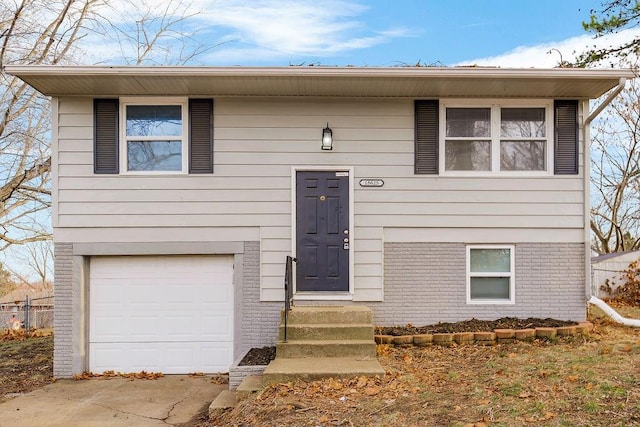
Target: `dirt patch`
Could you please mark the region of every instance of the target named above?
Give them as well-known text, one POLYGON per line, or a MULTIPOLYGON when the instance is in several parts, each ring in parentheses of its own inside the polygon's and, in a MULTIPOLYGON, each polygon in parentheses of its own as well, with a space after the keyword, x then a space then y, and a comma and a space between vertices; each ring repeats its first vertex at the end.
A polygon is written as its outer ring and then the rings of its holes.
POLYGON ((4 340, 0 343, 0 403, 17 393, 27 393, 51 382, 53 375, 52 359, 53 355, 53 336, 28 338, 4 340))
POLYGON ((260 348, 254 348, 250 349, 240 362, 238 366, 251 366, 268 365, 271 361, 275 359, 276 353, 276 346, 267 346, 260 348))

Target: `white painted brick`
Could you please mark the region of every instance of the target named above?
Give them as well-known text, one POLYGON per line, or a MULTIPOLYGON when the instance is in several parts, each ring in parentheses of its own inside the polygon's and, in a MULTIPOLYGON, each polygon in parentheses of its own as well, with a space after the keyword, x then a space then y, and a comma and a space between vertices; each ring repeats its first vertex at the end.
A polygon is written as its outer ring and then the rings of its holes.
POLYGON ((552 317, 563 319, 582 320, 586 317, 584 290, 584 248, 582 244, 516 243, 516 304, 488 306, 466 304, 465 272, 466 254, 465 244, 449 243, 399 243, 387 242, 384 247, 385 253, 385 302, 368 304, 374 309, 374 319, 377 324, 428 324, 443 321, 457 321, 472 318, 492 318, 508 316, 529 317, 552 317))

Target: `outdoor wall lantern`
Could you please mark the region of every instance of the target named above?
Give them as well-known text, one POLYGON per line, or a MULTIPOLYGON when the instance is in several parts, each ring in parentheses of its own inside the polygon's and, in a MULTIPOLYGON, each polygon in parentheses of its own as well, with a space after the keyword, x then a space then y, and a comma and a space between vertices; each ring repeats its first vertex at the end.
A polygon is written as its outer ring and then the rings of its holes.
POLYGON ((323 129, 322 134, 322 142, 321 149, 324 150, 332 150, 333 146, 332 130, 327 123, 327 126, 323 129))

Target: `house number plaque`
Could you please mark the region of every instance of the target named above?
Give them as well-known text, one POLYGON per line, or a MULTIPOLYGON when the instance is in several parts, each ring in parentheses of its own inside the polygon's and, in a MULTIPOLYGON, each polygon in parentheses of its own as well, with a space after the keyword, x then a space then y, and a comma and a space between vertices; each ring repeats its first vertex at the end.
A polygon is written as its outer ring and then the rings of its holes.
POLYGON ((359 183, 361 187, 381 187, 384 185, 384 181, 381 179, 360 179, 359 183))

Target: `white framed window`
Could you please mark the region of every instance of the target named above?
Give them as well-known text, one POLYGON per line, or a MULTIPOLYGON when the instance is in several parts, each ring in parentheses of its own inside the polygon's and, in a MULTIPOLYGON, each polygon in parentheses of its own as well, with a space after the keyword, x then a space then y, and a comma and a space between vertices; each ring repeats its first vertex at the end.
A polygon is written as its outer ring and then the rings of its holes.
POLYGON ((128 174, 164 174, 187 173, 188 169, 188 130, 187 126, 188 104, 187 98, 123 98, 120 102, 120 164, 124 166, 122 172, 128 174))
POLYGON ((516 175, 551 174, 553 156, 552 101, 516 101, 493 102, 475 101, 449 101, 441 103, 440 120, 444 125, 440 127, 440 166, 440 173, 446 175, 492 175, 496 174, 512 176, 516 175))
POLYGON ((515 304, 515 258, 513 245, 468 245, 466 253, 466 292, 468 304, 515 304))

